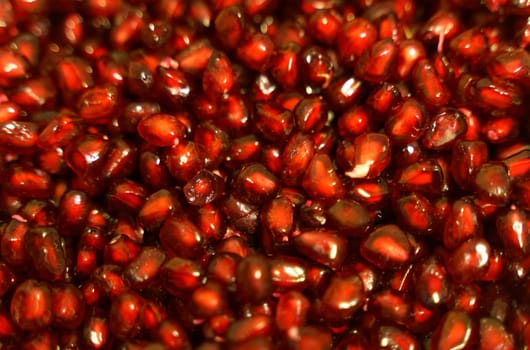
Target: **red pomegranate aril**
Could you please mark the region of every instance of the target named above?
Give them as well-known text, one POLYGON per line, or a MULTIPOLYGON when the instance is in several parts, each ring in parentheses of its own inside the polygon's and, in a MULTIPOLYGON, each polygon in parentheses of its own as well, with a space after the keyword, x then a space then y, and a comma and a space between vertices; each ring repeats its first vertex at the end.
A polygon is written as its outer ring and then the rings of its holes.
POLYGON ((366 132, 370 131, 371 127, 370 120, 372 120, 373 116, 372 110, 365 106, 355 106, 341 113, 338 118, 339 135, 344 138, 350 140, 366 132))
POLYGON ((488 74, 496 79, 500 79, 522 84, 526 87, 530 85, 530 56, 526 50, 519 48, 517 49, 499 53, 500 54, 494 56, 489 62, 487 66, 488 74))
POLYGON ((407 323, 411 313, 411 303, 405 299, 405 296, 397 292, 390 289, 386 289, 370 297, 369 309, 376 314, 379 319, 389 321, 398 324, 404 325, 407 323))
POLYGON ((284 165, 282 172, 282 180, 291 185, 297 183, 306 170, 314 154, 314 143, 310 137, 302 133, 294 133, 289 139, 282 152, 282 162, 284 165))
POLYGON ((514 335, 508 332, 503 324, 499 320, 489 317, 481 318, 479 322, 479 345, 478 349, 482 350, 498 348, 507 349, 505 350, 515 349, 515 344, 514 335))
POLYGON ((331 322, 344 322, 352 318, 357 310, 363 305, 363 301, 365 298, 365 294, 361 278, 357 274, 336 276, 332 277, 320 301, 321 302, 319 310, 326 321, 331 322))
POLYGON ((141 249, 139 244, 128 237, 124 235, 117 235, 109 239, 103 250, 103 259, 104 263, 109 264, 114 264, 123 267, 131 262, 140 253, 141 249))
POLYGON ((443 183, 444 179, 442 169, 437 161, 432 159, 427 160, 412 164, 403 169, 399 175, 396 181, 397 186, 402 190, 409 191, 417 191, 425 193, 440 193, 443 188, 443 183))
POLYGON ((410 260, 412 253, 412 248, 406 236, 400 228, 395 225, 389 224, 377 228, 370 233, 361 245, 361 256, 381 269, 390 269, 399 267, 406 263, 410 260))
POLYGON ((236 274, 236 281, 237 293, 242 300, 253 303, 259 303, 270 297, 272 290, 272 277, 269 262, 263 255, 249 255, 241 260, 238 264, 236 274))
POLYGON ((145 301, 137 294, 131 292, 127 292, 120 295, 111 303, 108 320, 109 330, 115 338, 122 340, 128 339, 137 335, 140 330, 140 319, 143 306, 145 301))
POLYGON ((94 85, 91 68, 86 61, 73 56, 71 57, 67 57, 59 62, 56 68, 59 86, 68 96, 73 95, 93 86, 94 85))
POLYGON ((495 204, 506 204, 509 200, 511 193, 511 180, 506 166, 501 163, 483 163, 474 176, 473 186, 478 197, 484 200, 493 202, 495 204))
POLYGON ((241 136, 248 132, 250 128, 250 112, 245 99, 240 94, 232 94, 220 102, 218 117, 216 121, 216 125, 222 128, 231 135, 237 136, 241 136))
POLYGON ((167 251, 184 258, 196 258, 203 252, 205 240, 203 233, 189 220, 183 217, 177 216, 172 216, 166 219, 160 230, 159 238, 163 248, 167 251))
POLYGON ((485 140, 493 144, 504 144, 508 142, 516 140, 520 133, 520 124, 519 119, 510 116, 487 119, 482 125, 482 128, 481 132, 485 140))
POLYGON ((449 43, 454 37, 460 33, 462 29, 462 25, 457 15, 452 12, 442 11, 438 11, 424 23, 419 33, 421 39, 430 43, 437 44, 438 46, 438 50, 441 51, 445 43, 449 43))
POLYGON ((419 99, 427 105, 433 108, 438 108, 447 105, 451 97, 451 92, 440 79, 437 74, 432 63, 426 59, 421 59, 416 63, 412 73, 412 80, 419 99))
POLYGON ((162 265, 166 259, 166 254, 161 249, 154 247, 147 247, 149 246, 143 248, 139 253, 130 263, 123 272, 125 280, 134 288, 139 289, 148 286, 159 274, 162 265))
POLYGON ((345 191, 343 183, 335 171, 330 157, 326 154, 321 153, 313 156, 305 171, 302 182, 302 186, 311 197, 315 199, 333 200, 342 197, 345 191))
POLYGON ((279 196, 271 200, 263 209, 260 216, 262 225, 272 236, 273 241, 277 242, 281 242, 289 238, 289 236, 293 229, 295 224, 294 217, 294 204, 286 197, 279 196))
POLYGON ((332 231, 320 230, 303 232, 294 239, 294 244, 296 248, 301 254, 314 261, 320 263, 333 269, 339 269, 346 257, 348 248, 347 241, 336 233, 332 231))
POLYGON ((509 174, 511 179, 518 180, 522 180, 527 178, 530 173, 530 151, 523 148, 521 151, 507 157, 503 157, 502 161, 508 169, 509 174))
POLYGON ((452 205, 451 210, 446 218, 444 223, 442 237, 444 246, 449 249, 453 250, 468 239, 482 236, 483 228, 480 219, 480 215, 476 206, 473 202, 472 198, 464 197, 455 201, 452 205))
POLYGON ((355 70, 358 76, 362 77, 363 79, 373 83, 381 83, 389 78, 396 63, 397 52, 398 48, 392 39, 382 39, 374 43, 370 48, 362 54, 356 64, 355 70))
POLYGON ((205 155, 206 152, 202 146, 192 141, 187 142, 183 141, 167 150, 164 161, 170 174, 177 180, 183 182, 187 182, 199 171, 204 167, 205 155))
POLYGON ((422 304, 429 308, 434 308, 440 305, 444 305, 448 302, 451 295, 451 287, 448 275, 445 267, 443 263, 435 254, 416 264, 414 274, 413 283, 416 296, 422 304))
POLYGON ((317 93, 322 89, 326 89, 331 83, 333 76, 335 67, 331 57, 326 51, 319 47, 315 46, 311 46, 300 53, 298 58, 299 60, 298 64, 300 73, 306 85, 306 92, 309 94, 313 94, 317 93))
POLYGON ((525 256, 527 253, 529 248, 530 238, 528 230, 528 220, 525 211, 518 208, 512 205, 509 209, 497 216, 496 221, 496 229, 497 234, 502 240, 504 246, 504 250, 507 256, 514 257, 525 256))
POLYGON ((66 258, 64 249, 60 237, 55 229, 51 227, 38 227, 28 231, 24 238, 24 244, 27 254, 31 259, 35 268, 40 274, 41 278, 49 280, 62 280, 66 271, 66 258))
POLYGON ((21 113, 21 108, 15 103, 9 101, 5 101, 0 103, 0 123, 15 121, 18 119, 21 113))
POLYGON ((356 58, 359 58, 363 52, 369 50, 376 41, 378 36, 376 27, 368 20, 359 17, 345 23, 338 35, 336 41, 336 48, 340 59, 344 64, 349 65, 355 62, 356 58))
POLYGON ((221 253, 215 255, 210 261, 208 267, 208 278, 219 282, 225 286, 228 290, 232 290, 235 288, 236 276, 236 272, 240 257, 232 253, 221 253))
POLYGON ((245 17, 242 9, 238 6, 229 6, 220 10, 214 21, 214 28, 216 37, 222 44, 225 49, 232 50, 237 47, 243 37, 246 25, 245 17))
POLYGON ((210 171, 205 169, 202 169, 191 179, 187 182, 183 188, 184 195, 189 203, 192 205, 201 206, 215 201, 223 195, 224 191, 224 181, 221 177, 210 171))
POLYGON ((10 267, 10 266, 3 262, 0 262, 0 296, 2 296, 8 292, 17 285, 18 279, 15 274, 15 273, 10 267))
POLYGON ((390 141, 386 134, 368 133, 356 137, 353 144, 355 156, 351 163, 352 167, 344 173, 347 176, 355 179, 359 178, 368 179, 372 179, 380 175, 383 170, 389 165, 391 156, 390 141))
POLYGON ((232 64, 227 56, 219 52, 214 52, 210 57, 206 68, 202 76, 202 86, 206 95, 213 100, 221 99, 227 95, 233 88, 236 82, 236 78, 235 73, 232 68, 232 64))
POLYGON ((423 145, 428 149, 439 150, 448 149, 467 132, 467 126, 463 114, 456 109, 450 108, 444 108, 432 117, 425 133, 422 138, 423 145))
POLYGON ((400 223, 407 229, 412 231, 412 232, 424 235, 432 233, 433 229, 434 219, 433 207, 429 200, 419 193, 414 192, 409 195, 403 196, 398 199, 395 205, 397 217, 400 223))
POLYGON ((279 185, 279 180, 261 164, 257 163, 251 163, 240 169, 238 172, 233 184, 235 192, 240 196, 243 201, 254 204, 262 203, 266 200, 274 196, 278 189, 279 185))
POLYGON ((383 325, 378 327, 373 336, 372 343, 371 343, 373 347, 377 347, 379 349, 402 349, 419 350, 421 347, 419 342, 413 334, 400 327, 389 325, 383 325))
POLYGON ((0 49, 0 62, 2 62, 2 69, 0 69, 0 86, 7 87, 20 80, 27 77, 30 69, 29 65, 25 58, 21 55, 12 50, 6 48, 0 49))
POLYGON ((11 300, 10 309, 11 318, 18 328, 23 330, 32 331, 46 328, 51 324, 53 316, 52 309, 52 298, 49 286, 44 282, 40 282, 33 279, 28 279, 20 284, 15 290, 11 300))
POLYGON ((26 80, 18 85, 9 96, 11 101, 18 104, 20 107, 29 112, 39 112, 48 109, 54 109, 56 104, 57 96, 57 90, 51 78, 47 77, 43 77, 41 78, 34 78, 26 80))
POLYGON ((241 343, 256 337, 263 336, 268 336, 272 335, 273 331, 273 326, 272 321, 269 316, 260 315, 250 317, 241 319, 234 322, 230 325, 227 334, 227 341, 230 343, 241 343))
POLYGON ((162 266, 160 272, 160 277, 163 286, 166 291, 173 295, 182 295, 183 293, 187 293, 193 290, 203 283, 204 270, 196 262, 178 257, 174 257, 166 261, 162 266))
POLYGON ((161 113, 163 114, 157 114, 151 115, 139 121, 137 128, 139 135, 150 144, 157 147, 162 147, 178 145, 185 135, 186 129, 184 125, 173 115, 161 113))
POLYGON ((103 86, 97 86, 87 90, 79 97, 78 104, 78 109, 80 117, 86 122, 92 124, 106 124, 117 110, 119 106, 119 93, 115 86, 109 85, 105 85, 103 86))
POLYGON ((101 165, 100 174, 103 180, 116 180, 125 176, 131 175, 137 154, 137 149, 130 140, 119 138, 110 140, 107 151, 101 165))
POLYGON ((276 256, 271 259, 270 262, 271 279, 274 292, 285 292, 294 290, 301 291, 307 286, 308 278, 306 268, 306 262, 300 258, 288 256, 276 256))
POLYGON ((385 130, 391 142, 398 144, 407 144, 416 141, 424 134, 428 117, 424 105, 414 98, 406 100, 398 106, 392 111, 390 116, 385 123, 385 130))
POLYGON ((307 315, 310 307, 310 301, 302 293, 295 291, 291 291, 282 294, 279 296, 278 303, 276 307, 275 318, 275 323, 279 330, 288 334, 294 330, 292 329, 297 329, 305 325, 307 319, 307 315))
POLYGON ((50 121, 40 133, 38 137, 38 145, 43 148, 48 149, 55 147, 64 147, 71 143, 81 132, 81 125, 74 119, 67 115, 59 116, 50 121))
POLYGON ((345 199, 339 199, 328 209, 326 217, 328 217, 329 223, 342 233, 348 235, 361 236, 368 231, 372 223, 369 211, 361 204, 353 200, 345 199))
POLYGON ((0 123, 0 149, 4 152, 8 152, 18 154, 27 154, 35 152, 35 146, 38 142, 37 125, 31 122, 7 121, 0 123))
POLYGON ((456 183, 463 189, 467 189, 471 186, 473 177, 481 166, 488 161, 488 151, 486 143, 476 140, 478 141, 458 141, 453 148, 450 167, 452 176, 456 183))
POLYGON ((463 243, 455 249, 449 258, 447 265, 448 272, 452 279, 457 283, 469 283, 478 280, 486 273, 488 269, 491 252, 490 244, 484 238, 471 238, 463 243))
POLYGON ((254 116, 255 127, 262 137, 268 140, 273 141, 285 140, 290 135, 293 128, 293 118, 291 112, 273 104, 263 103, 256 104, 254 116))
POLYGON ((293 88, 298 83, 299 73, 299 65, 297 57, 300 47, 294 44, 291 44, 286 47, 281 48, 274 52, 271 58, 270 71, 271 76, 285 89, 293 88))
POLYGON ((398 48, 397 52, 396 65, 396 69, 394 74, 397 79, 401 80, 406 80, 410 79, 413 69, 416 63, 426 57, 426 52, 422 42, 412 39, 408 39, 400 42, 398 48))
POLYGON ((105 264, 101 265, 93 272, 92 277, 94 280, 96 287, 100 289, 108 298, 112 299, 126 292, 129 288, 126 284, 122 277, 122 268, 116 265, 105 264))
POLYGON ((473 320, 469 315, 462 311, 450 310, 444 316, 436 328, 431 341, 431 347, 438 349, 452 349, 456 348, 467 349, 473 348, 475 344, 477 335, 477 330, 473 320))
POLYGON ((79 327, 83 321, 85 314, 85 302, 82 293, 77 287, 69 283, 67 284, 63 284, 56 286, 52 286, 51 291, 51 301, 53 316, 53 325, 65 329, 75 329, 79 327))
POLYGON ((263 34, 258 33, 250 35, 242 41, 236 50, 236 56, 247 68, 257 71, 263 71, 269 67, 274 47, 270 38, 263 34))
POLYGON ((355 199, 361 203, 365 204, 371 208, 377 208, 386 205, 385 202, 388 198, 390 193, 390 189, 387 182, 381 178, 376 180, 359 182, 354 185, 349 192, 353 197, 355 199))
POLYGON ((237 230, 249 233, 255 232, 259 224, 259 207, 257 204, 253 204, 242 201, 233 195, 229 195, 222 204, 222 209, 231 225, 237 230))
POLYGON ((92 313, 84 322, 82 330, 83 338, 85 344, 96 349, 101 349, 108 345, 109 337, 110 337, 109 332, 108 318, 104 316, 102 310, 95 309, 92 313))

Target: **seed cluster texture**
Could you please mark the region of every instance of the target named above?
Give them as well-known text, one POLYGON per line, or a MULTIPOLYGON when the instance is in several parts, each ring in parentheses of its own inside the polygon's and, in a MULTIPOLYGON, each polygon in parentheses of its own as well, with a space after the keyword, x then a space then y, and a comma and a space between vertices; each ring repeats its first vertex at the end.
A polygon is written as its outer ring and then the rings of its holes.
POLYGON ((0 349, 13 350, 332 350, 518 350, 530 347, 530 0, 0 0, 0 349))

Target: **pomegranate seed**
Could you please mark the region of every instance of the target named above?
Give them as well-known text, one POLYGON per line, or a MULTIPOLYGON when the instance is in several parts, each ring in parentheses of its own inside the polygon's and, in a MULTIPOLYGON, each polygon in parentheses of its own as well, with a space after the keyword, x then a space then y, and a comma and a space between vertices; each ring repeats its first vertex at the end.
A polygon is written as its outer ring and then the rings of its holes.
POLYGON ((299 292, 293 291, 281 294, 279 298, 276 310, 276 316, 275 321, 278 329, 284 332, 288 333, 293 329, 301 328, 306 322, 310 304, 309 300, 304 295, 299 292))
POLYGON ((451 94, 449 90, 437 75, 435 70, 433 64, 426 59, 420 59, 415 65, 412 74, 412 80, 417 93, 420 100, 430 107, 437 108, 442 107, 448 104, 451 94))
POLYGON ((351 163, 351 169, 344 174, 352 178, 360 178, 371 179, 379 176, 384 169, 389 165, 391 156, 390 149, 390 142, 388 137, 384 134, 368 133, 356 137, 352 146, 354 148, 355 156, 351 163))
POLYGON ((328 200, 336 199, 342 197, 345 191, 342 182, 334 170, 331 160, 327 154, 315 154, 307 167, 301 184, 310 196, 316 199, 320 198, 328 200))
POLYGON ((398 267, 409 261, 412 253, 412 248, 407 238, 401 229, 394 225, 385 225, 374 229, 363 242, 361 246, 361 253, 363 257, 375 265, 382 269, 386 269, 398 267))
POLYGON ((114 86, 110 85, 106 85, 104 86, 97 86, 87 90, 79 97, 78 104, 79 116, 85 121, 91 124, 107 124, 112 115, 116 112, 119 105, 118 92, 114 86))
POLYGON ((387 120, 385 124, 385 132, 393 143, 402 144, 407 144, 415 141, 421 138, 425 131, 427 124, 427 114, 424 107, 420 102, 413 98, 406 100, 393 110, 391 116, 387 120))
POLYGON ((472 347, 475 342, 476 332, 475 326, 472 319, 469 315, 462 311, 450 310, 444 316, 437 327, 433 336, 431 343, 432 346, 441 349, 450 349, 456 347, 466 348, 467 347, 472 347))
POLYGON ((491 250, 489 243, 482 238, 472 238, 459 245, 451 255, 448 262, 447 267, 450 277, 458 283, 468 283, 479 279, 486 272, 488 268, 491 250))
POLYGON ((355 59, 360 57, 362 53, 370 49, 377 39, 377 30, 371 22, 363 18, 359 17, 347 22, 342 28, 337 37, 336 45, 339 57, 344 64, 349 65, 355 62, 355 59))
POLYGON ((342 233, 358 236, 362 235, 368 231, 372 221, 368 210, 362 205, 356 201, 345 199, 338 200, 328 209, 327 214, 330 224, 334 226, 342 233))
POLYGON ((398 199, 395 205, 398 218, 404 227, 416 233, 423 234, 428 234, 433 231, 434 217, 434 210, 430 201, 425 197, 419 193, 414 192, 409 195, 403 196, 398 199))
POLYGON ((256 33, 243 39, 240 45, 236 50, 236 56, 244 65, 250 69, 258 71, 263 71, 269 66, 273 51, 273 44, 268 36, 258 33, 256 33))
POLYGON ((330 56, 321 48, 313 46, 305 50, 299 54, 299 66, 300 72, 306 83, 306 91, 309 93, 317 93, 320 89, 324 89, 329 86, 333 77, 334 69, 334 64, 330 56))
POLYGON ((490 201, 497 204, 506 204, 509 200, 511 192, 511 183, 507 168, 501 163, 498 164, 494 163, 483 163, 480 167, 475 175, 475 178, 473 184, 476 192, 479 198, 490 201))
POLYGON ((185 126, 176 118, 178 117, 168 114, 153 114, 139 121, 138 126, 137 124, 138 133, 141 137, 153 146, 161 147, 178 145, 185 135, 186 131, 185 126))
POLYGON ((369 51, 365 51, 358 60, 355 68, 357 75, 370 82, 379 83, 388 79, 396 63, 397 54, 398 48, 392 39, 387 38, 375 42, 369 51))
POLYGON ((253 303, 258 303, 264 300, 270 296, 272 288, 272 278, 269 263, 265 257, 258 255, 249 255, 241 260, 238 264, 236 274, 236 280, 237 292, 242 299, 253 303))
POLYGON ((52 297, 50 289, 46 283, 37 281, 32 279, 28 279, 20 284, 16 289, 11 300, 10 308, 11 318, 16 326, 24 330, 32 331, 46 328, 51 324, 53 315, 52 310, 52 297))
POLYGON ((452 205, 451 210, 445 221, 443 231, 443 244, 449 249, 454 249, 469 238, 478 237, 482 236, 483 229, 478 209, 472 201, 471 198, 464 197, 455 201, 452 205))
POLYGON ((58 327, 69 329, 75 329, 79 327, 84 319, 85 311, 85 302, 80 290, 72 284, 61 285, 52 287, 51 292, 51 303, 53 315, 53 324, 58 327))
POLYGON ((459 19, 455 13, 443 11, 438 11, 425 23, 420 30, 420 37, 424 40, 431 43, 437 44, 440 51, 445 43, 449 43, 454 37, 460 33, 462 29, 462 25, 459 19))
POLYGON ((0 123, 0 137, 1 149, 5 152, 11 152, 21 154, 33 153, 35 151, 34 147, 37 143, 38 138, 37 131, 37 127, 34 123, 28 122, 8 121, 0 123))
POLYGON ((439 150, 442 149, 448 149, 467 132, 467 127, 465 119, 462 113, 455 109, 445 108, 432 117, 432 118, 422 139, 424 146, 429 149, 439 150))
POLYGON ((162 245, 164 249, 177 255, 184 258, 192 258, 196 257, 203 252, 204 240, 204 236, 192 222, 182 217, 173 216, 166 219, 160 230, 159 237, 162 245))
POLYGON ((329 284, 322 297, 320 308, 323 317, 328 321, 344 321, 350 319, 361 306, 365 295, 363 287, 363 283, 360 277, 354 274, 355 275, 339 277, 337 276, 332 277, 329 284))
POLYGON ((294 239, 294 243, 297 250, 303 255, 314 261, 318 262, 331 268, 336 269, 340 268, 346 257, 347 244, 344 238, 343 238, 332 231, 325 231, 307 231, 302 233, 294 239))

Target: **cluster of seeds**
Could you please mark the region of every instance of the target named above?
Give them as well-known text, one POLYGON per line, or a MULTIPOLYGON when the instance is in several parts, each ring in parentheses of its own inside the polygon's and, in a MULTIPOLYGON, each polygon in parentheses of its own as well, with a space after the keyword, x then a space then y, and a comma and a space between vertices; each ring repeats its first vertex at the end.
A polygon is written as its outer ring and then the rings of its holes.
POLYGON ((0 349, 238 350, 295 349, 375 350, 525 349, 530 347, 530 93, 530 0, 290 0, 0 0, 0 349))

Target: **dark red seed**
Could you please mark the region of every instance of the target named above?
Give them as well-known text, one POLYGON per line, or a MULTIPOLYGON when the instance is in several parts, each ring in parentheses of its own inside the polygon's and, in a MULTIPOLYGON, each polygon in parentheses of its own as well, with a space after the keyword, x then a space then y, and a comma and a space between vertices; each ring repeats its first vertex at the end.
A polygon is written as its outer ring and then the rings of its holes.
POLYGON ((451 289, 449 280, 446 269, 442 261, 437 256, 433 255, 416 265, 415 269, 413 282, 416 295, 420 302, 427 307, 434 308, 439 305, 444 305, 449 301, 451 289))
POLYGON ((183 217, 176 216, 172 216, 167 218, 161 228, 159 235, 160 241, 164 249, 178 256, 185 258, 197 258, 203 251, 205 240, 204 234, 189 220, 183 217))
POLYGON ((386 38, 388 39, 382 39, 374 43, 369 50, 363 52, 356 65, 356 70, 357 75, 370 82, 377 83, 381 83, 387 80, 390 76, 395 66, 397 56, 398 48, 392 39, 386 38))
POLYGON ((405 234, 400 228, 391 224, 378 227, 368 235, 361 245, 361 255, 367 260, 382 269, 389 269, 399 267, 406 263, 410 260, 412 253, 412 248, 405 234))
POLYGON ((454 249, 470 238, 478 237, 482 236, 483 227, 478 209, 471 198, 464 197, 457 200, 453 203, 450 211, 443 224, 443 240, 444 246, 451 250, 454 249))
POLYGON ((427 105, 434 108, 442 107, 448 104, 451 96, 451 92, 439 78, 431 62, 426 59, 422 59, 417 62, 412 73, 412 80, 417 93, 420 100, 427 105))
POLYGON ((389 165, 391 157, 390 142, 389 138, 385 134, 371 133, 367 133, 356 137, 352 145, 354 149, 355 155, 351 163, 351 169, 345 172, 346 176, 356 179, 360 178, 367 179, 372 179, 380 175, 385 168, 389 165))
POLYGON ((424 133, 428 122, 427 118, 428 118, 424 105, 414 98, 410 98, 403 102, 392 111, 390 116, 385 123, 385 130, 391 142, 402 145, 414 142, 419 139, 424 133))
POLYGON ((119 106, 119 93, 115 86, 109 85, 97 86, 85 91, 80 97, 78 103, 78 109, 80 117, 86 122, 92 124, 105 124, 109 122, 112 116, 116 113, 119 106))
POLYGON ((422 141, 423 145, 427 148, 437 150, 448 149, 467 132, 467 125, 463 114, 456 109, 450 108, 444 108, 431 118, 431 120, 427 126, 427 130, 423 136, 422 141))
POLYGON ((109 331, 111 331, 113 336, 121 340, 129 339, 137 335, 140 330, 140 321, 141 313, 144 302, 143 298, 136 294, 129 292, 127 292, 120 295, 113 301, 110 307, 108 323, 109 327, 109 331))
POLYGON ((305 325, 310 305, 309 301, 302 293, 294 291, 288 292, 280 295, 276 309, 275 316, 276 314, 275 323, 279 330, 288 333, 293 329, 297 329, 305 325))
POLYGON ((479 198, 488 201, 490 201, 496 204, 506 204, 509 200, 511 193, 511 181, 508 173, 508 169, 501 163, 483 163, 480 167, 475 175, 473 186, 479 198))
POLYGON ((362 279, 357 275, 353 275, 349 276, 336 276, 332 277, 328 286, 324 292, 321 300, 320 311, 325 320, 329 322, 343 322, 353 317, 355 313, 362 305, 365 295, 362 279))
POLYGON ((476 341, 477 331, 472 318, 466 313, 461 311, 449 310, 444 316, 437 327, 431 341, 431 346, 438 349, 449 349, 460 348, 464 349, 468 348, 472 348, 476 341))
POLYGON ((137 127, 138 133, 142 138, 153 146, 162 147, 177 145, 182 141, 186 133, 185 125, 182 124, 176 116, 168 114, 154 114, 146 117, 139 121, 137 127))
POLYGON ((338 35, 336 43, 336 47, 340 58, 343 63, 350 65, 366 51, 370 49, 377 39, 377 30, 371 22, 358 16, 357 18, 345 23, 338 35))
POLYGON ((269 262, 264 256, 258 255, 249 255, 241 260, 237 266, 236 279, 237 293, 242 300, 248 301, 254 303, 258 303, 263 301, 269 297, 272 291, 272 280, 269 262))
POLYGON ((82 293, 77 287, 72 284, 61 285, 52 287, 51 292, 51 301, 53 316, 53 324, 58 327, 68 329, 75 329, 79 327, 84 319, 85 313, 85 302, 82 293))
POLYGON ((242 168, 238 173, 233 184, 235 192, 241 197, 241 199, 249 203, 258 204, 262 203, 276 194, 279 186, 279 180, 261 164, 257 163, 250 163, 242 168))
POLYGON ((456 248, 449 258, 447 269, 452 279, 458 283, 467 283, 478 280, 486 273, 488 269, 491 252, 490 244, 484 238, 471 238, 456 248))
POLYGON ((308 194, 315 199, 320 199, 331 200, 341 198, 344 194, 345 189, 343 183, 334 170, 330 157, 326 154, 316 154, 307 167, 302 181, 302 185, 308 194))
POLYGON ((347 244, 346 240, 332 231, 323 231, 311 231, 303 232, 294 239, 294 244, 296 248, 301 254, 314 261, 322 264, 334 269, 339 269, 346 257, 347 251, 347 244))
POLYGON ((52 298, 50 288, 46 283, 37 281, 32 279, 28 279, 19 285, 16 289, 12 297, 10 307, 11 318, 18 328, 29 331, 33 331, 46 328, 51 324, 53 315, 52 310, 52 298))
POLYGON ((330 224, 334 226, 342 233, 350 235, 359 236, 364 235, 369 229, 372 223, 372 221, 368 210, 361 204, 355 201, 347 199, 341 199, 337 201, 328 209, 327 214, 330 224))
POLYGON ((37 125, 31 122, 7 121, 0 123, 0 149, 4 152, 9 152, 21 154, 35 153, 35 146, 38 140, 37 129, 37 125))

